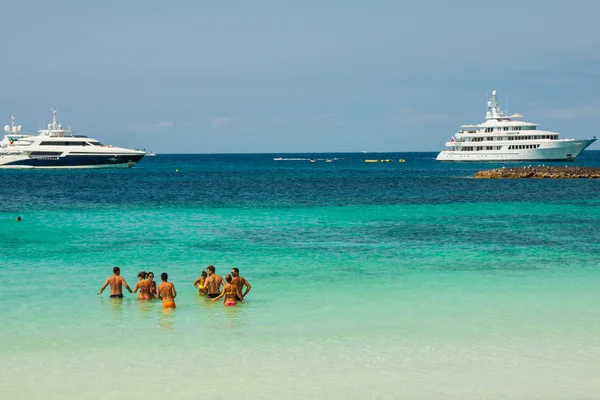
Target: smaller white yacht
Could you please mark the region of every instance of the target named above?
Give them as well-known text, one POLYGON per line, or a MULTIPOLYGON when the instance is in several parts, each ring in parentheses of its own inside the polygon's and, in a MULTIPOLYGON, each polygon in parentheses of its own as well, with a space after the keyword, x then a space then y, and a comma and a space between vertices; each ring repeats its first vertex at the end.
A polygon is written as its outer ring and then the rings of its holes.
POLYGON ((438 161, 548 161, 573 161, 583 150, 596 141, 596 137, 589 139, 559 139, 559 133, 537 129, 538 124, 517 120, 524 117, 518 114, 507 116, 501 110, 497 100, 496 91, 492 91, 492 96, 487 104, 486 121, 477 125, 463 125, 451 140, 445 144, 449 149, 440 152, 436 159, 438 161))
POLYGON ((95 139, 80 135, 76 135, 70 130, 63 129, 61 124, 56 121, 56 109, 52 109, 52 123, 48 124, 47 129, 38 130, 38 135, 31 135, 23 134, 21 126, 15 124, 14 114, 12 118, 12 125, 4 126, 5 136, 0 142, 0 168, 9 169, 31 169, 35 168, 46 169, 102 168, 131 168, 145 156, 145 152, 141 150, 128 149, 104 144, 95 139))

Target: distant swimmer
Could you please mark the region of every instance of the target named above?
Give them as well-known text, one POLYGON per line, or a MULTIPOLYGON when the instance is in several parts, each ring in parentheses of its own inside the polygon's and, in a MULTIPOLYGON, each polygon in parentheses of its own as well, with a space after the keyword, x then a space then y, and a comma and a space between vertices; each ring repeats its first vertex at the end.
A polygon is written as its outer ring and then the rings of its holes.
POLYGON ((193 285, 198 289, 198 294, 201 295, 206 295, 206 280, 208 275, 206 271, 202 271, 201 276, 195 281, 193 285))
POLYGON ((154 280, 154 273, 152 272, 148 272, 148 279, 151 283, 151 293, 153 298, 157 296, 157 285, 155 281, 154 280))
POLYGON ((138 288, 140 292, 138 296, 138 300, 149 300, 153 298, 151 290, 152 282, 147 279, 148 275, 145 271, 141 271, 138 275, 139 280, 134 288, 134 293, 137 293, 138 288))
POLYGON ((157 292, 159 300, 162 300, 163 308, 176 308, 175 302, 174 300, 176 296, 176 292, 173 284, 168 281, 168 277, 167 273, 163 272, 161 276, 162 283, 158 287, 157 292))
POLYGON ((205 281, 205 287, 207 292, 207 296, 211 298, 217 298, 221 292, 221 285, 225 284, 222 277, 215 274, 215 267, 211 265, 206 268, 208 275, 205 281))
POLYGON ((126 282, 124 278, 120 276, 120 268, 115 266, 113 269, 113 275, 109 277, 101 288, 97 295, 101 294, 106 287, 106 286, 110 285, 110 298, 123 298, 122 289, 123 285, 131 294, 132 291, 126 282))
POLYGON ((237 299, 244 303, 243 297, 240 291, 232 282, 232 276, 227 273, 226 278, 227 284, 223 288, 222 292, 216 297, 211 301, 214 302, 223 297, 224 297, 224 306, 235 306, 237 303, 237 299))
POLYGON ((19 216, 16 218, 17 222, 21 222, 22 220, 21 216, 19 216))
POLYGON ((239 269, 235 267, 233 267, 231 273, 233 277, 232 280, 232 284, 233 284, 237 287, 240 292, 242 292, 244 286, 246 286, 246 290, 243 294, 243 296, 238 300, 242 300, 247 295, 251 288, 251 286, 247 280, 239 275, 239 269))

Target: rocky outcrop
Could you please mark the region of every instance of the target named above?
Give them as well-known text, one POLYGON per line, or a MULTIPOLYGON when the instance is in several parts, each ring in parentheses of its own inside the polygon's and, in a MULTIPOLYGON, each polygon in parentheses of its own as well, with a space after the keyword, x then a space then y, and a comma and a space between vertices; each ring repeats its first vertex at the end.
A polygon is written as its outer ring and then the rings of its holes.
POLYGON ((505 167, 497 169, 480 171, 474 174, 473 178, 489 178, 493 179, 498 178, 548 178, 552 179, 573 178, 600 178, 600 168, 568 166, 555 167, 543 166, 526 166, 524 167, 513 167, 507 168, 505 167))

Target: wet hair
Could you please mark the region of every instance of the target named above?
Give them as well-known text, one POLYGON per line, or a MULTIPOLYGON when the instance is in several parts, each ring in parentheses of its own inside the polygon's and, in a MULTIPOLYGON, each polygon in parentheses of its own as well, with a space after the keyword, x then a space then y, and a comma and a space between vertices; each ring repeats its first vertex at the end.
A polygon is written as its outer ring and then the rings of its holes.
POLYGON ((120 268, 116 266, 113 268, 113 273, 118 273, 120 272, 120 268))
POLYGON ((138 278, 141 278, 146 279, 148 274, 144 271, 142 271, 138 274, 138 278))
POLYGON ((150 271, 147 273, 148 278, 151 274, 154 278, 154 273, 150 271))
POLYGON ((19 222, 22 220, 21 216, 19 216, 15 219, 19 222))
POLYGON ((232 276, 229 274, 228 273, 225 277, 226 281, 229 283, 231 283, 232 280, 232 276))
POLYGON ((211 265, 210 265, 205 269, 212 271, 210 272, 215 273, 215 267, 211 265))
POLYGON ((164 271, 161 275, 161 279, 164 281, 167 281, 168 277, 168 274, 165 272, 164 271))
POLYGON ((206 277, 208 275, 206 271, 202 271, 201 275, 202 277, 206 277))

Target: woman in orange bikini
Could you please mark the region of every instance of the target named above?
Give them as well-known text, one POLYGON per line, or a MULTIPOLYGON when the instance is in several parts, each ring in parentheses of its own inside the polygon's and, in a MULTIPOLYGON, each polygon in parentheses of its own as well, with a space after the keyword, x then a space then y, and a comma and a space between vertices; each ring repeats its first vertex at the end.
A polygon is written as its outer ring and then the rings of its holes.
POLYGON ((146 279, 148 274, 144 270, 138 274, 139 280, 136 285, 133 292, 137 294, 138 288, 140 292, 138 296, 138 300, 148 300, 152 299, 151 288, 151 282, 146 279))
POLYGON ((232 276, 228 273, 225 278, 227 283, 223 288, 221 294, 212 300, 212 302, 224 297, 224 306, 235 306, 237 303, 237 298, 241 299, 241 302, 244 303, 243 297, 238 287, 231 283, 232 281, 232 276))

